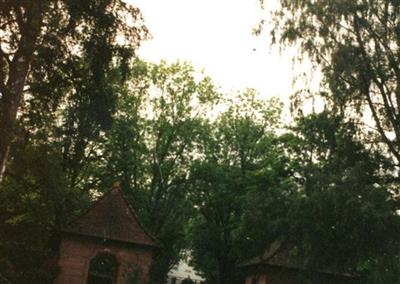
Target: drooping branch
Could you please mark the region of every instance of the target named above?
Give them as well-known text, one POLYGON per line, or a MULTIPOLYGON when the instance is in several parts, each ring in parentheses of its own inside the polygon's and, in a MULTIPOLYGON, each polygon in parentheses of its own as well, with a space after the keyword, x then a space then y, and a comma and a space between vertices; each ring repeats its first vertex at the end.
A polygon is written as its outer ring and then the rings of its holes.
MULTIPOLYGON (((391 123, 397 139, 400 137, 400 132, 398 126, 396 122, 397 120, 394 113, 392 108, 389 105, 387 98, 388 94, 386 92, 384 85, 384 79, 381 74, 380 80, 374 75, 378 73, 367 55, 366 50, 361 34, 359 24, 359 19, 355 15, 354 21, 354 25, 356 34, 357 42, 359 45, 364 62, 366 65, 368 70, 370 70, 369 74, 370 78, 376 85, 379 89, 380 93, 384 103, 384 108, 386 112, 388 118, 391 123)), ((366 98, 376 124, 380 134, 387 145, 396 158, 399 163, 400 161, 400 153, 393 142, 389 139, 384 129, 380 118, 370 95, 369 86, 364 88, 364 94, 366 98)), ((363 81, 370 80, 367 78, 363 78, 363 81)), ((367 84, 365 81, 363 84, 367 84)))

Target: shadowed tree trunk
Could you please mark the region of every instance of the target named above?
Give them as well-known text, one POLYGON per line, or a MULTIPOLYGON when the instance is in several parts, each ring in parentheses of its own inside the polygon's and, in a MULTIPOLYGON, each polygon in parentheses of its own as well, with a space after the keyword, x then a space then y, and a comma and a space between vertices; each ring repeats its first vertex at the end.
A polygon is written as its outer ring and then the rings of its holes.
MULTIPOLYGON (((0 12, 3 17, 7 12, 15 21, 20 34, 15 53, 13 53, 8 50, 3 50, 3 45, 1 45, 0 56, 0 114, 0 185, 3 180, 6 164, 11 142, 14 136, 14 128, 19 108, 23 98, 23 92, 30 65, 37 41, 41 30, 42 20, 42 8, 40 2, 36 3, 29 2, 24 4, 19 3, 5 2, 0 7, 0 12)), ((4 43, 2 39, 0 43, 4 43)))

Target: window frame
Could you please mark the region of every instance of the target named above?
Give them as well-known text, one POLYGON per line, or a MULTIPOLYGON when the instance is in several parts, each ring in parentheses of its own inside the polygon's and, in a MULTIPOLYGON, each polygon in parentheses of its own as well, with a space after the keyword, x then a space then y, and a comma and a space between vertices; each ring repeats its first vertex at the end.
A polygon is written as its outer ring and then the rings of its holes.
POLYGON ((119 266, 119 264, 116 258, 113 254, 104 252, 100 252, 90 259, 87 275, 86 284, 90 284, 97 279, 102 279, 106 281, 110 281, 110 284, 114 284, 117 283, 117 278, 119 266), (94 265, 97 265, 93 262, 97 261, 101 261, 102 257, 106 258, 106 261, 110 261, 112 266, 110 267, 110 271, 106 272, 97 271, 94 265))

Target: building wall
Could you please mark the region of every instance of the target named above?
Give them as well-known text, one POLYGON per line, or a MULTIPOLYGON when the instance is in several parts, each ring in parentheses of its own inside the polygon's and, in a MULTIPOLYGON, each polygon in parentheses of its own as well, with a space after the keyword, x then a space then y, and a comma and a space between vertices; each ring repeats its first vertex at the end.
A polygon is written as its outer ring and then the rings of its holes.
POLYGON ((245 279, 244 283, 247 284, 297 284, 312 283, 335 284, 360 284, 360 282, 356 279, 324 274, 313 274, 305 275, 303 271, 303 273, 296 272, 292 270, 282 270, 278 271, 271 271, 267 273, 248 275, 245 279))
POLYGON ((108 253, 114 256, 118 264, 118 268, 116 278, 116 284, 125 284, 128 278, 134 270, 139 271, 139 283, 148 283, 149 271, 152 258, 152 250, 144 248, 112 243, 98 243, 82 239, 65 239, 61 240, 58 264, 60 270, 54 284, 86 284, 90 262, 94 257, 100 253, 108 253))
POLYGON ((296 281, 296 279, 289 274, 287 275, 277 275, 271 274, 267 275, 261 274, 262 275, 257 275, 247 276, 245 282, 245 284, 300 284, 300 282, 296 281))
POLYGON ((174 284, 173 279, 175 279, 175 284, 180 284, 184 279, 189 278, 197 284, 198 283, 202 283, 206 280, 205 279, 198 275, 198 274, 194 269, 194 268, 190 266, 187 262, 181 260, 168 274, 167 284, 174 284))

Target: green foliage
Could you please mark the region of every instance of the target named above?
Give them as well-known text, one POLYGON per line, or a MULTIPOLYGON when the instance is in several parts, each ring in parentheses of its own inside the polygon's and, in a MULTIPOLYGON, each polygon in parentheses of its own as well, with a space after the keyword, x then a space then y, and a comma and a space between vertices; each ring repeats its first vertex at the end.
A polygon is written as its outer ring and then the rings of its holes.
POLYGON ((122 84, 140 41, 147 37, 147 31, 143 24, 139 10, 121 1, 87 1, 80 3, 76 1, 4 1, 0 4, 2 33, 0 58, 2 71, 0 78, 0 175, 1 181, 3 155, 11 145, 7 170, 0 187, 0 244, 0 273, 14 283, 52 283, 56 272, 57 230, 88 205, 92 179, 89 175, 89 168, 93 160, 98 159, 100 146, 103 142, 103 134, 111 128, 116 101, 122 84), (21 94, 12 86, 21 82, 21 94), (19 72, 30 69, 30 73, 19 72))
POLYGON ((324 76, 323 89, 329 91, 320 94, 329 108, 349 118, 359 117, 359 123, 371 126, 370 120, 374 121, 374 133, 379 134, 379 139, 375 140, 375 144, 381 143, 386 146, 386 150, 395 158, 395 165, 400 161, 399 148, 399 114, 398 110, 400 101, 399 90, 400 75, 399 68, 399 16, 400 2, 388 0, 371 1, 367 0, 355 1, 314 1, 310 0, 302 1, 290 1, 282 0, 280 8, 274 13, 273 18, 275 25, 272 31, 273 37, 282 44, 295 44, 301 47, 302 53, 299 57, 309 56, 322 69, 324 76), (368 110, 368 118, 364 117, 368 110))
POLYGON ((2 234, 0 236, 0 272, 13 283, 52 283, 53 279, 57 272, 56 259, 57 244, 56 239, 56 229, 61 227, 75 212, 78 208, 82 208, 86 204, 84 196, 66 186, 65 174, 60 166, 58 154, 50 147, 46 145, 36 146, 24 143, 14 145, 13 160, 8 169, 8 175, 4 181, 0 197, 0 204, 4 204, 0 211, 0 226, 2 234))
MULTIPOLYGON (((78 166, 88 142, 96 137, 99 129, 110 128, 115 101, 114 90, 110 83, 109 70, 117 65, 123 79, 126 75, 126 70, 141 40, 147 38, 147 30, 143 24, 139 10, 119 0, 101 1, 87 1, 80 3, 73 1, 7 1, 2 1, 0 8, 2 32, 0 54, 0 125, 0 183, 2 179, 11 143, 16 134, 15 129, 17 114, 23 106, 29 109, 31 117, 39 129, 41 121, 53 118, 57 110, 63 109, 68 112, 65 122, 66 137, 76 138, 78 134, 80 139, 72 139, 65 143, 66 151, 74 152, 68 164, 75 163, 74 168, 78 166), (76 123, 75 128, 70 125, 76 123)), ((72 185, 77 182, 77 170, 69 173, 72 185)))
POLYGON ((396 204, 392 197, 390 190, 391 185, 390 178, 392 173, 387 160, 379 153, 369 151, 356 138, 356 128, 352 122, 344 122, 342 118, 325 112, 298 119, 295 131, 295 143, 289 150, 293 151, 291 156, 298 160, 298 169, 295 176, 300 186, 299 198, 291 206, 289 216, 292 238, 311 266, 336 267, 340 270, 351 270, 367 274, 372 273, 370 262, 388 261, 397 255, 398 249, 397 237, 399 230, 400 220, 396 211, 396 204))
POLYGON ((246 197, 255 187, 259 186, 259 182, 255 177, 266 168, 273 166, 274 150, 273 141, 275 137, 274 131, 277 127, 280 113, 280 105, 278 101, 274 100, 267 102, 257 99, 254 91, 249 90, 230 102, 228 110, 220 115, 215 122, 209 122, 202 137, 199 157, 194 161, 191 171, 191 179, 192 183, 189 198, 195 209, 195 214, 189 225, 193 265, 201 271, 210 283, 235 283, 241 280, 239 272, 236 266, 243 255, 244 248, 241 244, 242 235, 240 229, 244 212, 251 210, 246 206, 254 206, 252 202, 246 203, 246 197))
MULTIPOLYGON (((299 119, 294 142, 289 145, 297 159, 298 167, 296 175, 302 187, 302 197, 297 204, 298 209, 294 210, 293 217, 298 216, 301 221, 296 228, 296 234, 306 236, 304 249, 310 257, 326 263, 341 263, 361 272, 372 283, 398 283, 397 272, 398 244, 396 238, 399 228, 398 205, 394 196, 398 195, 399 131, 399 78, 398 65, 399 37, 398 20, 400 5, 398 1, 383 0, 377 1, 280 1, 281 6, 273 15, 274 26, 272 35, 276 41, 285 44, 296 44, 302 51, 298 58, 310 57, 324 74, 321 88, 327 91, 318 94, 324 99, 325 109, 338 116, 325 113, 299 119)), ((304 99, 297 95, 295 102, 304 99)))
POLYGON ((120 180, 122 188, 134 205, 145 225, 164 245, 152 268, 152 282, 157 283, 163 282, 168 271, 179 260, 180 252, 185 247, 184 236, 185 225, 191 208, 186 201, 188 179, 191 162, 195 155, 204 117, 218 98, 210 79, 206 77, 199 78, 188 64, 181 63, 169 64, 162 62, 158 65, 136 61, 127 79, 127 83, 119 95, 113 126, 104 136, 105 142, 100 159, 94 162, 92 166, 94 179, 99 188, 108 188, 116 180, 120 180))
MULTIPOLYGON (((104 1, 45 1, 36 7, 42 18, 29 63, 31 71, 23 82, 25 98, 15 104, 19 114, 17 122, 0 129, 11 141, 1 140, 0 153, 12 142, 9 163, 0 194, 0 275, 16 283, 50 283, 55 273, 56 231, 89 204, 91 194, 107 190, 117 179, 145 226, 164 244, 151 269, 151 282, 163 283, 169 269, 178 261, 184 249, 190 249, 193 264, 212 283, 236 283, 241 279, 236 265, 244 259, 263 253, 273 241, 280 240, 293 244, 310 267, 333 267, 359 273, 367 283, 398 283, 398 245, 399 219, 393 194, 397 192, 396 165, 377 142, 384 142, 393 156, 399 158, 398 103, 398 30, 397 25, 398 3, 393 1, 282 1, 282 10, 276 15, 278 38, 285 42, 299 42, 304 51, 321 64, 329 92, 323 93, 328 111, 297 118, 294 128, 283 130, 280 123, 281 103, 275 99, 268 101, 259 100, 253 89, 225 99, 216 91, 211 79, 195 72, 187 63, 152 64, 133 59, 139 43, 148 35, 138 11, 119 0, 104 1), (362 112, 370 109, 381 139, 370 141, 363 126, 362 112), (216 114, 218 103, 227 104, 227 111, 216 114), (395 139, 388 139, 388 130, 394 134, 395 139)), ((0 53, 0 93, 6 94, 12 53, 19 45, 16 11, 34 2, 7 1, 0 8, 0 23, 5 27, 10 54, 0 53)), ((0 109, 4 111, 6 103, 3 95, 0 99, 0 109)), ((6 116, 0 110, 0 121, 6 116)))

